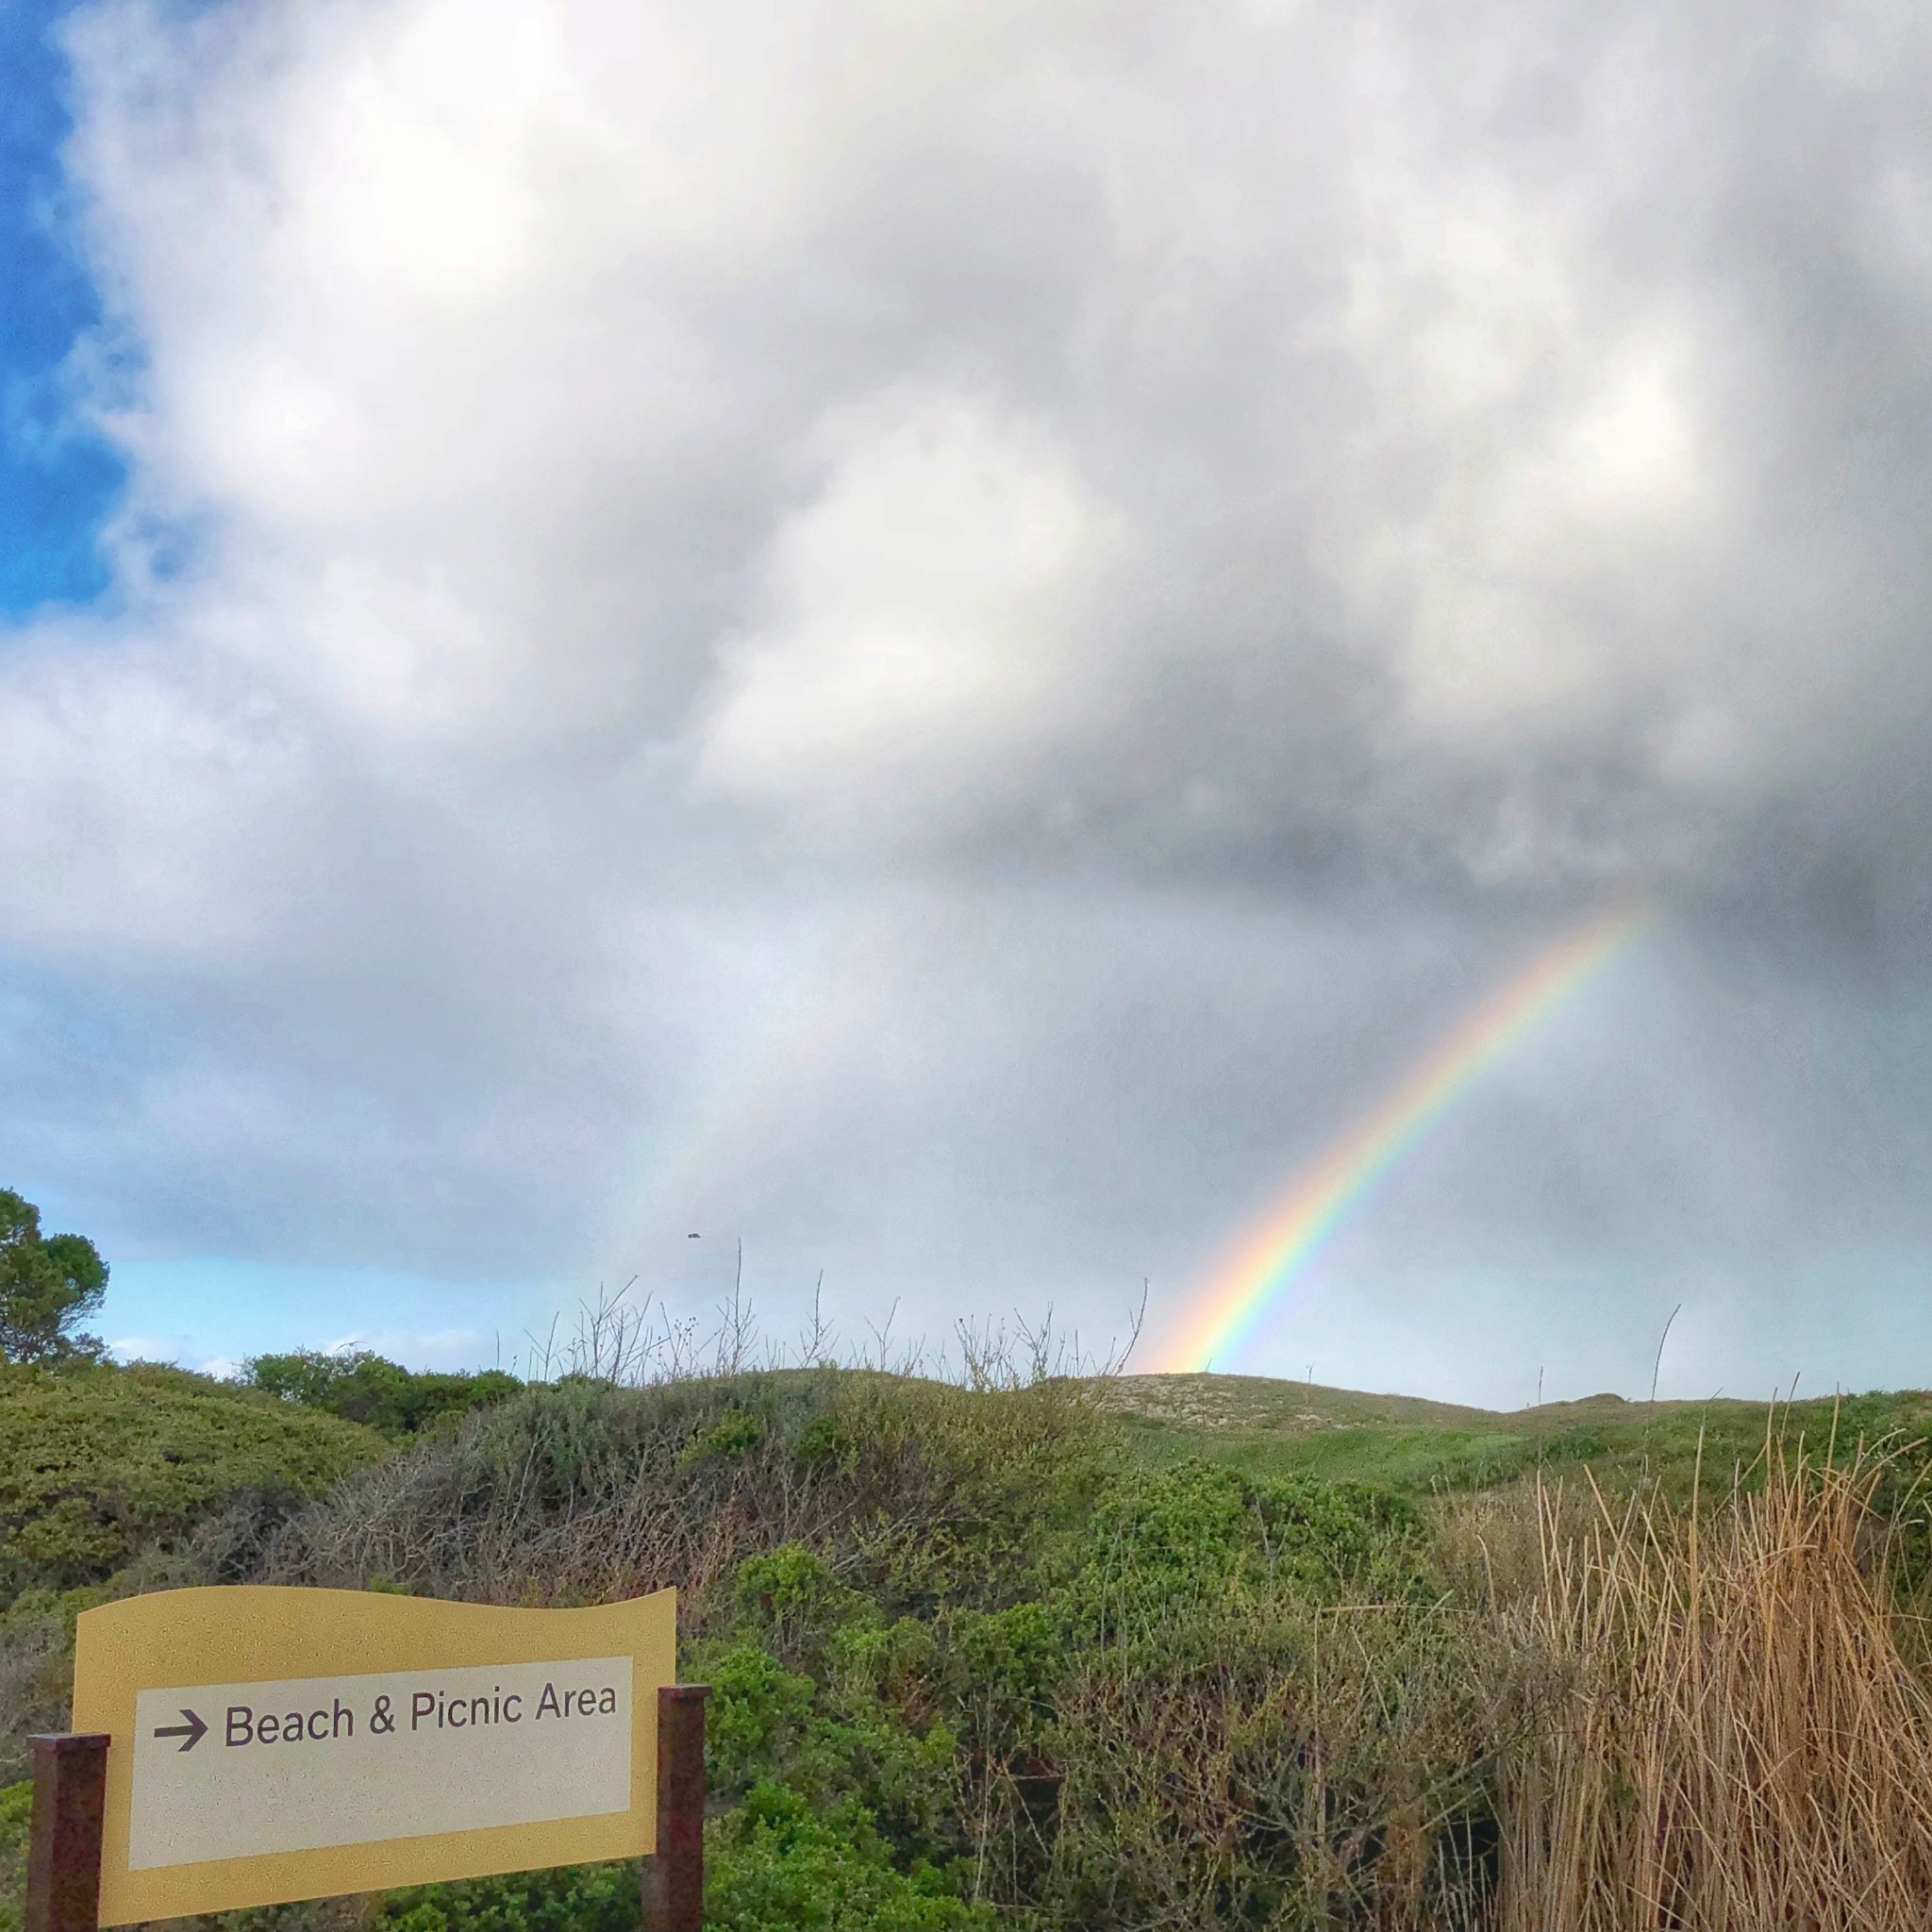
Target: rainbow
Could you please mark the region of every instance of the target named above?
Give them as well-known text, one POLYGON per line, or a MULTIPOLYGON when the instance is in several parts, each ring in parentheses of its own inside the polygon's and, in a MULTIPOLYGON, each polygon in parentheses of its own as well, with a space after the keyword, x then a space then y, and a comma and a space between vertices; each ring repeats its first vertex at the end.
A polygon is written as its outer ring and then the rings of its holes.
POLYGON ((1621 910, 1597 918, 1542 952, 1443 1038, 1371 1114, 1294 1176, 1285 1193, 1247 1230, 1188 1304, 1155 1363, 1158 1374, 1201 1371, 1239 1350, 1367 1192, 1435 1124, 1488 1066, 1516 1044, 1557 1007, 1585 986, 1648 922, 1643 911, 1621 910))

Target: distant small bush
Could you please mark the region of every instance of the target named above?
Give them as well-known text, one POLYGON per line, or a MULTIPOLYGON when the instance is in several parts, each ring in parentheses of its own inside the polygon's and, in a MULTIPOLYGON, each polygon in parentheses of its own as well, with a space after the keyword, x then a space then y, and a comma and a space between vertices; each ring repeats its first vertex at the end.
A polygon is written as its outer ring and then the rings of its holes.
POLYGON ((519 1392, 524 1385, 514 1376, 497 1370, 470 1373, 413 1372, 369 1351, 336 1353, 310 1350, 255 1357, 244 1364, 244 1380, 251 1386, 294 1403, 363 1424, 391 1438, 415 1435, 519 1392))
POLYGON ((1191 1458, 1159 1470, 1136 1473, 1110 1486, 1094 1511, 1081 1566, 1070 1589, 1090 1618, 1145 1613, 1174 1600, 1287 1590, 1316 1602, 1365 1591, 1386 1600, 1427 1592, 1421 1567, 1424 1542, 1422 1521, 1411 1504, 1382 1491, 1307 1477, 1258 1478, 1205 1459, 1191 1458))

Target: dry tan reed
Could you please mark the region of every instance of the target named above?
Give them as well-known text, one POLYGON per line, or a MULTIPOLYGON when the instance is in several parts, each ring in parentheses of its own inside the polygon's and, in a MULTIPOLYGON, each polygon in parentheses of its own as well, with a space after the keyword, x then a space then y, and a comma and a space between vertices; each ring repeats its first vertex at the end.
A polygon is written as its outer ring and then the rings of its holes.
POLYGON ((1861 1455, 1846 1468, 1815 1465, 1768 1442, 1761 1488, 1734 1494, 1721 1510, 1599 1503, 1595 1528, 1579 1539, 1558 1534, 1560 1497, 1542 1495, 1543 1569, 1526 1631, 1548 1662, 1546 1716, 1518 1754, 1504 1803, 1503 1932, 1923 1932, 1932 1922, 1932 1708, 1872 1529, 1884 1459, 1861 1455))

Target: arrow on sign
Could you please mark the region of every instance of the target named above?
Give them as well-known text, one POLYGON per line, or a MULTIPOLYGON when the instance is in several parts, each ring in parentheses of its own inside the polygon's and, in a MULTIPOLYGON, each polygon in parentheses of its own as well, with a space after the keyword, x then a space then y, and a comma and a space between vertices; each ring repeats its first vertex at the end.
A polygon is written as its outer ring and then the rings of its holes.
POLYGON ((183 1708, 179 1714, 189 1722, 181 1725, 158 1727, 153 1734, 157 1738, 182 1738, 186 1740, 179 1747, 182 1752, 192 1750, 208 1729, 207 1724, 192 1709, 183 1708))

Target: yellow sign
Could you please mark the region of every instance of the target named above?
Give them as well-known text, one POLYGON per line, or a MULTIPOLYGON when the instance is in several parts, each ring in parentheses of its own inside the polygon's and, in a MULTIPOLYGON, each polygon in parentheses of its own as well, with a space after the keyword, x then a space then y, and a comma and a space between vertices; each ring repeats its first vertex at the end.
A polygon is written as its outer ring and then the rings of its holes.
POLYGON ((645 1856, 655 1849, 657 1689, 675 1680, 675 1593, 669 1591, 610 1607, 558 1610, 505 1608, 354 1591, 241 1586, 157 1592, 85 1611, 78 1620, 73 1728, 109 1735, 99 1923, 109 1925, 577 1862, 645 1856))

